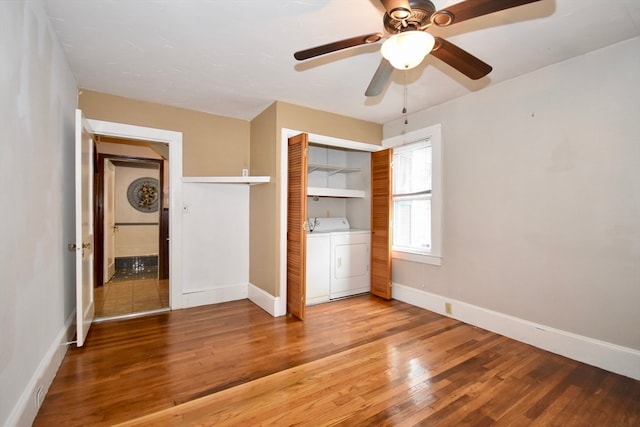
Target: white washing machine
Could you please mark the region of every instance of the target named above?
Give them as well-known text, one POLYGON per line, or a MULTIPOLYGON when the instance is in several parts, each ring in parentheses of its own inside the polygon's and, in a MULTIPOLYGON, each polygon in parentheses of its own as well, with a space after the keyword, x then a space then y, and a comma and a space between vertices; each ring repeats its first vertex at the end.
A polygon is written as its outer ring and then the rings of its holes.
POLYGON ((346 217, 336 218, 309 218, 309 232, 307 236, 307 305, 367 292, 370 290, 370 231, 352 229, 346 217))
POLYGON ((330 279, 329 270, 330 272, 330 233, 307 233, 306 270, 306 304, 311 305, 329 301, 330 279))

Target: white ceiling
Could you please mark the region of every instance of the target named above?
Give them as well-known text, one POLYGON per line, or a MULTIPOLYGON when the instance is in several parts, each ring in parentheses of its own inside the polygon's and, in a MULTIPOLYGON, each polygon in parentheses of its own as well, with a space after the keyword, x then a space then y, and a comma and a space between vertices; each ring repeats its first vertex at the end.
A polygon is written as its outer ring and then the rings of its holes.
MULTIPOLYGON (((394 71, 391 82, 380 96, 366 99, 364 92, 380 61, 379 43, 350 49, 301 62, 292 58, 295 51, 359 35, 383 31, 382 18, 384 10, 377 0, 44 0, 52 25, 63 46, 80 88, 248 120, 253 118, 277 100, 384 124, 402 116, 404 72, 394 71)), ((429 31, 452 42, 493 66, 493 71, 485 78, 474 82, 432 56, 428 56, 421 66, 407 72, 409 112, 417 111, 569 58, 640 35, 640 0, 542 0, 537 2, 460 23, 448 28, 429 31)), ((433 0, 437 10, 458 2, 454 0, 433 0)))

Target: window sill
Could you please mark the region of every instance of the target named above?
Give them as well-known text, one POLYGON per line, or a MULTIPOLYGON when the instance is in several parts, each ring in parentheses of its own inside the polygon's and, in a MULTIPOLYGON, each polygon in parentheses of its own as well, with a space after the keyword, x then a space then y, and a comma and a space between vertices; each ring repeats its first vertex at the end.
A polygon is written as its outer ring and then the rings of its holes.
POLYGON ((404 260, 413 262, 433 265, 440 266, 441 264, 442 256, 424 254, 404 251, 392 250, 392 258, 404 260))

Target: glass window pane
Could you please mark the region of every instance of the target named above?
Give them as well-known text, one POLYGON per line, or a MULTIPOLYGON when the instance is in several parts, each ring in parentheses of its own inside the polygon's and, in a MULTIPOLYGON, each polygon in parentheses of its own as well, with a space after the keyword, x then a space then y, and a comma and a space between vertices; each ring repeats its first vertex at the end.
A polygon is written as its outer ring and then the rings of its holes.
POLYGON ((393 245, 399 247, 421 251, 427 250, 431 248, 431 200, 422 198, 419 199, 394 201, 393 238, 393 245))
POLYGON ((394 150, 393 177, 394 190, 393 245, 394 249, 402 251, 429 252, 431 248, 431 197, 430 193, 432 182, 432 147, 426 140, 399 147, 394 150))
POLYGON ((401 194, 414 193, 426 191, 431 189, 432 147, 426 145, 426 141, 406 149, 399 149, 394 155, 393 180, 394 194, 401 194))

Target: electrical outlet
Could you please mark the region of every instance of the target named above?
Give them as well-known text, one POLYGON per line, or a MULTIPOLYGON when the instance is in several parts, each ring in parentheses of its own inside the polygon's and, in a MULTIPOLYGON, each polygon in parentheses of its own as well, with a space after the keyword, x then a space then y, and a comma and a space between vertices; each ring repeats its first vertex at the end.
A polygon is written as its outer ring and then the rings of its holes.
POLYGON ((39 409, 42 404, 44 397, 44 392, 43 387, 44 386, 40 385, 37 390, 35 396, 35 401, 36 409, 39 409))
POLYGON ((451 303, 446 302, 445 305, 445 313, 448 314, 452 314, 452 307, 451 303))

